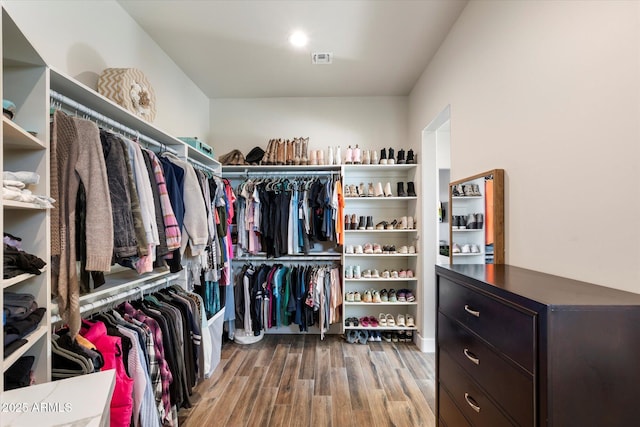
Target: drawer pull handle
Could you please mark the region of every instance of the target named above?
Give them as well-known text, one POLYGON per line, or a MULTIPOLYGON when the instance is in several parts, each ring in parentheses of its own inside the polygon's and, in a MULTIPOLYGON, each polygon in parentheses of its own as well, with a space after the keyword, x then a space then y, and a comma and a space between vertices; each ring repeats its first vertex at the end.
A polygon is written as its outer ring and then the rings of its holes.
POLYGON ((480 407, 475 401, 469 394, 465 392, 464 396, 466 401, 468 404, 475 412, 479 413, 481 409, 480 407))
POLYGON ((476 317, 479 317, 481 312, 473 310, 468 306, 470 305, 465 305, 464 307, 465 311, 471 314, 476 317))
POLYGON ((479 365, 479 358, 478 358, 466 348, 463 351, 466 357, 472 362, 477 365, 479 365))

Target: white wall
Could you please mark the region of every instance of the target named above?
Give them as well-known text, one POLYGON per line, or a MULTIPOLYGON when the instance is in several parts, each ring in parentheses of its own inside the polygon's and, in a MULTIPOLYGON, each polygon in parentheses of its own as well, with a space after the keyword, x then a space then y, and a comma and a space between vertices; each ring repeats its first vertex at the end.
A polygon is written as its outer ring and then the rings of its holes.
POLYGON ((157 111, 154 125, 176 136, 197 136, 208 143, 209 121, 209 100, 199 89, 115 1, 67 1, 63 0, 47 1, 6 0, 4 4, 11 17, 49 65, 95 89, 98 77, 104 69, 112 67, 137 68, 143 71, 155 91, 157 111))
POLYGON ((409 97, 409 137, 412 144, 420 144, 422 130, 446 105, 451 104, 451 180, 495 168, 504 168, 506 176, 506 261, 510 264, 640 293, 640 57, 640 1, 472 1, 464 10, 437 54, 425 71, 409 97))
POLYGON ((255 146, 266 148, 269 139, 279 138, 310 137, 309 149, 318 149, 340 145, 344 156, 344 149, 349 145, 359 144, 360 148, 379 150, 384 147, 404 147, 407 139, 407 97, 328 97, 324 98, 270 98, 248 99, 211 99, 211 140, 218 156, 237 148, 246 154, 255 146))

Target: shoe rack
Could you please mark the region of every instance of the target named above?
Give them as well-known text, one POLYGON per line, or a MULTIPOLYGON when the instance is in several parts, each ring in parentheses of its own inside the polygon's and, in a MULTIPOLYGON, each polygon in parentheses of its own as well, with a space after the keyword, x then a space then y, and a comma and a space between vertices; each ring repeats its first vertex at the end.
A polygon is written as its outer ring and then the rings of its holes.
POLYGON ((504 264, 504 173, 502 169, 493 170, 449 183, 449 240, 450 244, 449 257, 451 264, 504 264))
POLYGON ((420 288, 416 272, 418 264, 418 231, 421 225, 415 217, 418 198, 415 192, 416 164, 360 165, 343 165, 343 179, 346 190, 344 214, 349 217, 349 224, 354 216, 357 222, 356 229, 351 229, 345 221, 345 229, 343 295, 343 326, 347 337, 355 330, 368 330, 386 334, 390 333, 408 335, 409 342, 417 326, 406 326, 408 317, 417 319, 420 288), (392 289, 397 293, 402 290, 409 290, 416 299, 412 301, 397 301, 365 302, 364 297, 367 292, 374 298, 375 293, 389 296, 392 289), (377 325, 354 325, 353 317, 359 320, 364 317, 377 319, 377 325), (351 296, 357 291, 361 301, 351 301, 351 296), (351 273, 357 268, 361 278, 355 278, 351 273), (382 253, 365 253, 374 247, 382 253), (399 315, 404 320, 405 326, 398 326, 399 315), (394 323, 381 321, 384 314, 385 320, 393 317, 394 323), (364 277, 366 271, 371 271, 372 277, 364 277), (357 194, 353 195, 349 188, 356 188, 357 194), (395 251, 389 252, 390 247, 395 247, 395 251), (413 276, 406 274, 410 270, 413 276))

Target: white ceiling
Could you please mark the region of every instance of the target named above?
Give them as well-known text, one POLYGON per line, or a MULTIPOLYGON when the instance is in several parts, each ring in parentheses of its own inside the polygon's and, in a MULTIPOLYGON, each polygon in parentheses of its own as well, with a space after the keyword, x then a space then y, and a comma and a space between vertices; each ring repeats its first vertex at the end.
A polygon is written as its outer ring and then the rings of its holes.
POLYGON ((209 98, 309 97, 332 96, 376 96, 407 95, 412 88, 466 4, 468 0, 290 0, 284 1, 262 0, 194 0, 118 0, 120 4, 197 85, 209 98), (287 38, 294 29, 303 29, 309 36, 309 44, 303 49, 290 47, 287 38), (332 65, 311 65, 311 52, 331 52, 334 56, 332 65))

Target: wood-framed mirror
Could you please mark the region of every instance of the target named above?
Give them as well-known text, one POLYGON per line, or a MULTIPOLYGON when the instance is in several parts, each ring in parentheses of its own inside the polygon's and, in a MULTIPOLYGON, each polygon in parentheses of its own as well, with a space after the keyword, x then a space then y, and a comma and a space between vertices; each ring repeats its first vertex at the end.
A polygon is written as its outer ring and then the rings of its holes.
POLYGON ((504 264, 505 260, 504 235, 504 169, 495 169, 458 180, 449 183, 449 207, 448 211, 449 227, 449 263, 454 264, 504 264))

